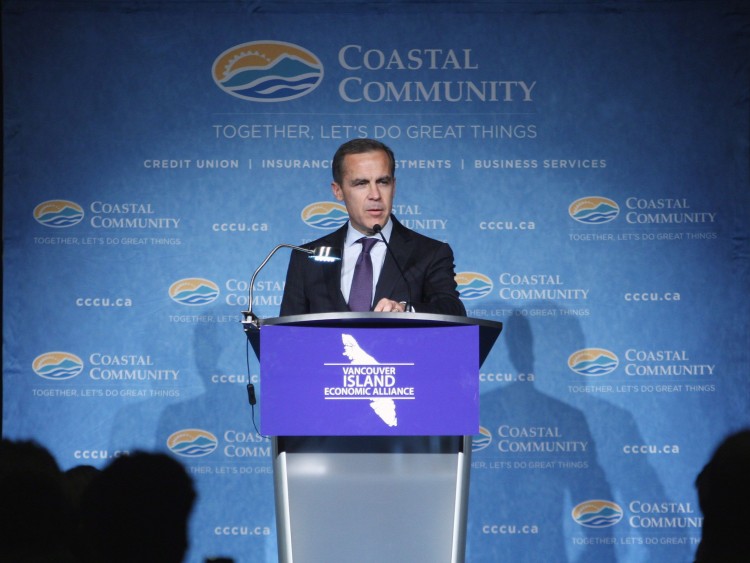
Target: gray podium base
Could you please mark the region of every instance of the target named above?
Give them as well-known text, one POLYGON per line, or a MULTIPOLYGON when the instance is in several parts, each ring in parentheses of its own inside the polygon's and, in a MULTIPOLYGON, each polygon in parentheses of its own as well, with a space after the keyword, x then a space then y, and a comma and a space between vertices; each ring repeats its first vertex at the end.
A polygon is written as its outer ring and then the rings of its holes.
POLYGON ((464 559, 471 444, 471 437, 279 437, 273 439, 274 469, 279 557, 282 563, 442 563, 462 563, 464 559))

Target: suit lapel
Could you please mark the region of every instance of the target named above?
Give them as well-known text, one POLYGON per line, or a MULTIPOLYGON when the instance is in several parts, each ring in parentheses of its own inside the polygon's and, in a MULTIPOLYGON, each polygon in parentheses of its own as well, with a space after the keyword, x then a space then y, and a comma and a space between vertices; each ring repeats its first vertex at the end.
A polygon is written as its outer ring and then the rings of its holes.
POLYGON ((413 241, 408 230, 401 225, 392 215, 393 228, 389 242, 391 252, 386 251, 386 255, 381 273, 376 288, 374 299, 374 303, 377 303, 381 298, 386 297, 391 298, 394 294, 395 289, 399 285, 403 286, 402 276, 394 260, 394 256, 405 273, 408 271, 408 264, 411 258, 413 251, 413 241))
MULTIPOLYGON (((342 261, 340 260, 331 265, 323 265, 325 272, 325 276, 326 290, 332 303, 336 306, 338 311, 347 311, 348 307, 341 292, 341 275, 342 261), (333 266, 328 268, 325 266, 333 266)), ((326 238, 326 244, 343 252, 348 223, 326 238)))

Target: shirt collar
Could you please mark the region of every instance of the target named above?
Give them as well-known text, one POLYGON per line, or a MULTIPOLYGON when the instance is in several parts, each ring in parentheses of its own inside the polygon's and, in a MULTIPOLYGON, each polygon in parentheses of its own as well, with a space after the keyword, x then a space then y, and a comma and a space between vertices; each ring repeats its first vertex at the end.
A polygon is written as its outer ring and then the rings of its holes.
MULTIPOLYGON (((353 228, 349 221, 345 242, 345 247, 348 247, 357 243, 357 241, 365 235, 353 228)), ((390 217, 386 225, 382 228, 381 232, 387 241, 389 242, 393 227, 393 222, 390 217)), ((382 240, 380 235, 370 235, 374 238, 377 238, 378 240, 382 240)))

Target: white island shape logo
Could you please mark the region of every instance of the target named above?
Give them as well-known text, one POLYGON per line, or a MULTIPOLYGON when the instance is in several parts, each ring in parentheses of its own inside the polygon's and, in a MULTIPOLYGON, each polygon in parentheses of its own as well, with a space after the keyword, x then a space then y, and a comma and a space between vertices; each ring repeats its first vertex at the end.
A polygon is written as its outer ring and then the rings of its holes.
MULTIPOLYGON (((367 366, 370 365, 380 365, 378 361, 362 349, 354 337, 348 334, 342 334, 342 339, 344 347, 343 355, 347 356, 353 365, 367 366)), ((370 406, 374 411, 388 426, 393 427, 397 426, 397 419, 395 401, 389 398, 378 397, 370 399, 370 406)))

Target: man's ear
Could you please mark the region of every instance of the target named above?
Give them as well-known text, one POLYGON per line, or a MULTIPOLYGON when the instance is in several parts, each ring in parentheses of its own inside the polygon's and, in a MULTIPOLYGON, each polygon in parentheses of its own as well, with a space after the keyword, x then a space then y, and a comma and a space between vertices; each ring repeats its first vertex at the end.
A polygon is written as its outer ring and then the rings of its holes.
POLYGON ((333 194, 338 201, 343 201, 344 197, 343 196, 343 191, 341 187, 338 183, 332 181, 331 186, 331 187, 333 194))

